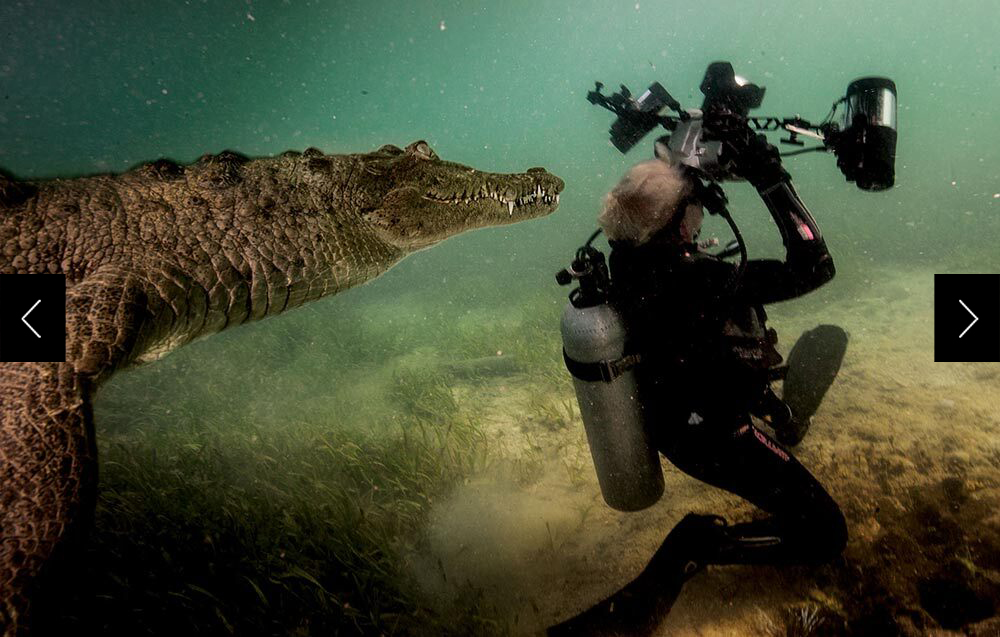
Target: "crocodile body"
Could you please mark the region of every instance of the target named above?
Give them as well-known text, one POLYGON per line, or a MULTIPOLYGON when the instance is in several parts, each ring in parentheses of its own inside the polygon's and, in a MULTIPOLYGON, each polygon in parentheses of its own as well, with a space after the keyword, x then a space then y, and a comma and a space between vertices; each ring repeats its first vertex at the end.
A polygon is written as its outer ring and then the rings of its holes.
POLYGON ((402 149, 390 145, 365 154, 326 155, 314 149, 253 160, 231 152, 205 156, 187 167, 163 159, 122 174, 37 182, 19 181, 0 174, 0 274, 64 274, 66 279, 66 363, 0 363, 0 632, 6 637, 25 633, 30 598, 91 521, 96 500, 97 462, 90 399, 99 385, 118 369, 154 359, 183 344, 245 322, 271 316, 372 279, 409 254, 465 230, 520 221, 553 212, 564 182, 538 167, 519 174, 488 173, 440 159, 422 140, 402 149))

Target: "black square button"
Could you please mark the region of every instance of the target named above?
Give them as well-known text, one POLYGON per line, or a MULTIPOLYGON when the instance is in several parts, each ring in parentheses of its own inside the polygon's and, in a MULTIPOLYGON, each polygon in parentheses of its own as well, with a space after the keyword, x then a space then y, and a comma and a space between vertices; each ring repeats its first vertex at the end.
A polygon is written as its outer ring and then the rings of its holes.
POLYGON ((65 360, 66 344, 65 315, 66 311, 65 276, 53 274, 31 274, 27 275, 0 275, 0 362, 61 362, 65 360))
POLYGON ((934 360, 938 362, 947 361, 983 361, 1000 362, 1000 274, 935 274, 934 293, 934 360))

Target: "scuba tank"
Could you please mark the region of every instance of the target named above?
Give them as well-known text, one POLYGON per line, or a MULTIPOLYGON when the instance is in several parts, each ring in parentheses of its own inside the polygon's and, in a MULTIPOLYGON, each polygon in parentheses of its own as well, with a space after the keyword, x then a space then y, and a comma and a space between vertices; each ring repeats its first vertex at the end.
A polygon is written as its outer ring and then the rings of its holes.
POLYGON ((564 359, 572 377, 579 406, 602 494, 608 505, 620 511, 635 511, 647 508, 659 500, 665 488, 658 453, 652 446, 644 425, 633 367, 640 358, 636 355, 625 355, 626 330, 622 318, 609 301, 610 278, 603 254, 590 245, 600 231, 596 231, 577 253, 572 265, 557 274, 557 283, 566 285, 577 279, 580 285, 571 292, 561 322, 564 359))

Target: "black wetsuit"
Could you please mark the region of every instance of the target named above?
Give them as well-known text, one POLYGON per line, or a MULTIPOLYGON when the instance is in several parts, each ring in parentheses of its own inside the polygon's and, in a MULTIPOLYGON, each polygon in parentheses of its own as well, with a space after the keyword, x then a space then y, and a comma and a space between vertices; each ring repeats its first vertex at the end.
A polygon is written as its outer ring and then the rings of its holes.
POLYGON ((696 251, 695 246, 680 246, 655 237, 638 247, 626 242, 611 242, 610 266, 616 302, 630 329, 630 348, 644 356, 636 370, 648 428, 659 450, 678 468, 697 479, 739 495, 773 515, 769 518, 728 527, 729 540, 713 555, 712 563, 824 562, 842 552, 846 542, 846 525, 839 507, 807 469, 784 448, 750 421, 769 386, 768 369, 782 360, 775 348, 775 332, 766 328, 763 304, 793 298, 815 289, 834 276, 833 263, 817 227, 782 169, 754 183, 779 227, 787 252, 786 260, 749 260, 739 282, 733 282, 738 266, 696 251))

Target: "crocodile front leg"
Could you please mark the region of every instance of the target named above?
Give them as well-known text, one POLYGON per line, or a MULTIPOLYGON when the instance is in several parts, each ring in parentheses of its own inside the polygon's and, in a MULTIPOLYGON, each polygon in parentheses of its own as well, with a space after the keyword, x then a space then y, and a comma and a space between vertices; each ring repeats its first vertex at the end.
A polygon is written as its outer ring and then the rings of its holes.
POLYGON ((0 632, 5 637, 27 634, 28 601, 53 569, 59 569, 59 556, 90 526, 96 501, 97 461, 90 397, 98 382, 126 360, 134 350, 145 313, 144 294, 127 277, 104 271, 67 291, 67 363, 0 363, 0 598, 0 632))
POLYGON ((85 379, 76 373, 70 364, 5 363, 0 366, 0 484, 4 485, 0 502, 0 626, 5 637, 20 634, 17 627, 24 622, 30 597, 46 562, 58 566, 58 560, 51 560, 58 548, 86 526, 94 508, 97 466, 92 417, 85 379))

